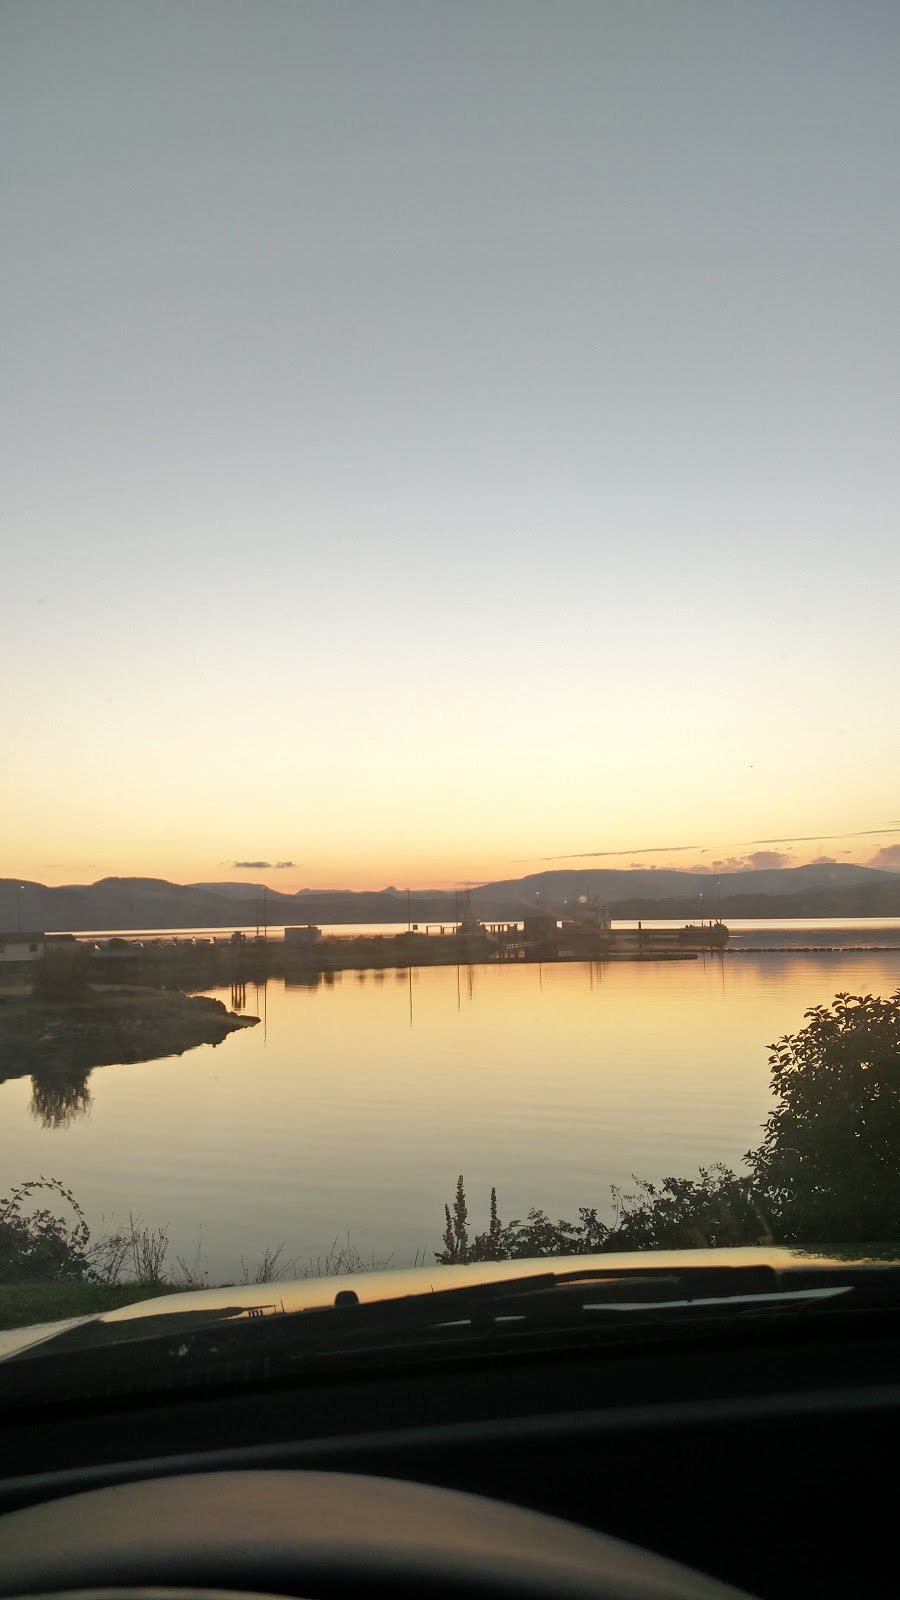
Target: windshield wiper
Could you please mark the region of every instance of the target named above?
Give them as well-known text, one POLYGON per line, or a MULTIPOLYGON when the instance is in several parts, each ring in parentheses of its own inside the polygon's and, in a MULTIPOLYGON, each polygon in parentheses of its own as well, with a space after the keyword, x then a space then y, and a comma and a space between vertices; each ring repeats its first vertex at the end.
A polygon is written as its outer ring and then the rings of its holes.
POLYGON ((609 1343, 663 1337, 702 1327, 743 1325, 750 1319, 786 1318, 844 1309, 881 1306, 900 1308, 900 1267, 880 1265, 846 1266, 812 1260, 780 1269, 767 1264, 621 1267, 592 1264, 363 1302, 345 1287, 329 1303, 299 1311, 284 1311, 275 1285, 271 1304, 165 1311, 118 1321, 97 1320, 62 1332, 0 1364, 0 1401, 53 1400, 207 1384, 263 1381, 349 1365, 355 1368, 498 1348, 532 1348, 552 1342, 609 1343))

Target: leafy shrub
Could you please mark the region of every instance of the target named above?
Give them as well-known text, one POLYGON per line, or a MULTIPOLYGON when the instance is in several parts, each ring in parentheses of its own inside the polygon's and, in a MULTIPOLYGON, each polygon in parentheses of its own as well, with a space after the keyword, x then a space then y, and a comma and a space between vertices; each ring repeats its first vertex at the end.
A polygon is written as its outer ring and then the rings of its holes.
POLYGON ((636 1194, 625 1195, 613 1186, 613 1220, 604 1223, 596 1208, 580 1207, 577 1221, 553 1220, 541 1210, 532 1208, 525 1219, 516 1219, 504 1227, 497 1215, 496 1190, 492 1190, 490 1228, 469 1243, 468 1210, 463 1178, 459 1177, 453 1211, 445 1206, 444 1250, 436 1253, 436 1261, 443 1264, 643 1250, 677 1249, 771 1242, 768 1225, 757 1204, 750 1179, 737 1177, 723 1166, 700 1169, 699 1180, 668 1178, 658 1187, 635 1178, 636 1194))
POLYGON ((0 1200, 0 1283, 35 1279, 48 1280, 77 1280, 90 1276, 88 1255, 90 1231, 82 1210, 71 1191, 58 1181, 41 1177, 15 1186, 7 1197, 0 1200), (51 1195, 64 1202, 69 1215, 57 1215, 46 1202, 51 1195))

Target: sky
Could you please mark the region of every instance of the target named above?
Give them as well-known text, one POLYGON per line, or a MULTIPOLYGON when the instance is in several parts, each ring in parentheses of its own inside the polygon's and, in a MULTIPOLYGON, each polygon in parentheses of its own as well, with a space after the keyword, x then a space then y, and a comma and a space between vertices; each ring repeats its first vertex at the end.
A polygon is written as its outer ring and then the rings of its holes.
POLYGON ((0 874, 59 884, 132 873, 198 882, 263 877, 279 887, 451 886, 569 864, 696 866, 831 858, 900 868, 900 669, 898 665, 900 282, 900 9, 886 1, 740 0, 247 0, 11 0, 0 10, 0 329, 0 598, 5 676, 0 727, 0 874))

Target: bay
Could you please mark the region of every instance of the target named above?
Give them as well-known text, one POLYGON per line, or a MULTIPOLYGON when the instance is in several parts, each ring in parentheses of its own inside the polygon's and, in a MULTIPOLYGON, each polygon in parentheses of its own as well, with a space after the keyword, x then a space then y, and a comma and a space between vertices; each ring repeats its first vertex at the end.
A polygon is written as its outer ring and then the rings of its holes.
MULTIPOLYGON (((332 981, 247 986, 246 1009, 261 1016, 261 1025, 177 1058, 95 1069, 87 1081, 85 1107, 55 1125, 35 1113, 30 1079, 0 1082, 0 1189, 43 1172, 71 1185, 95 1227, 133 1212, 170 1230, 169 1259, 201 1255, 212 1282, 229 1278, 275 1243, 302 1260, 320 1257, 349 1234, 360 1252, 405 1265, 440 1246, 444 1203, 464 1171, 473 1230, 486 1226, 490 1187, 496 1183, 502 1219, 524 1215, 532 1204, 571 1218, 581 1203, 606 1208, 612 1183, 628 1188, 633 1173, 654 1181, 720 1160, 735 1166, 755 1141, 770 1105, 767 1044, 802 1025, 805 1010, 843 991, 888 995, 900 988, 900 950, 770 954, 751 950, 682 962, 450 967, 335 974, 332 981)), ((210 990, 230 1006, 232 992, 210 990)))

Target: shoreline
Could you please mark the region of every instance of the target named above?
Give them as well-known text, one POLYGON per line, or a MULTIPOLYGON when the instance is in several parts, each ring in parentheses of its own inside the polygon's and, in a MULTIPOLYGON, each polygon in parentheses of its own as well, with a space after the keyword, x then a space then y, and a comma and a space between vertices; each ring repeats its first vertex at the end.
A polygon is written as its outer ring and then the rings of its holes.
POLYGON ((871 944, 855 945, 761 945, 755 946, 729 945, 722 953, 737 955, 772 954, 805 954, 809 953, 850 954, 900 953, 900 943, 882 945, 871 944))

